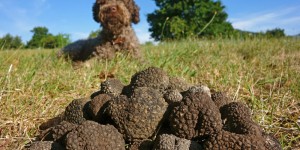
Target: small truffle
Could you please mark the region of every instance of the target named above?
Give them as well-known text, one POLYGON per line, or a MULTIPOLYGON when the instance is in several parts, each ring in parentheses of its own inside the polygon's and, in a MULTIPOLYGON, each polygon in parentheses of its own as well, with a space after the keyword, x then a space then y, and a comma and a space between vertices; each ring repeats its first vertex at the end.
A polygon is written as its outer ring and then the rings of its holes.
POLYGON ((105 94, 113 94, 111 95, 116 96, 120 95, 124 86, 121 82, 121 81, 115 78, 110 78, 105 81, 101 83, 100 88, 100 93, 105 94))
POLYGON ((227 93, 221 92, 213 92, 211 95, 212 100, 214 101, 218 108, 220 108, 226 104, 230 103, 230 100, 226 94, 227 93))
POLYGON ((64 121, 62 122, 58 125, 54 127, 53 128, 52 130, 53 134, 52 134, 54 141, 56 141, 62 143, 64 145, 66 135, 71 131, 77 127, 79 125, 75 124, 65 121, 64 121))
POLYGON ((197 85, 193 86, 189 87, 189 88, 188 90, 183 92, 182 95, 184 95, 182 96, 187 95, 191 93, 195 93, 198 92, 207 94, 210 98, 211 97, 211 93, 209 88, 207 86, 203 85, 197 85))
POLYGON ((84 121, 91 118, 88 116, 87 109, 87 103, 88 103, 90 99, 84 98, 80 99, 76 99, 74 100, 66 107, 65 111, 64 120, 69 122, 77 124, 81 124, 84 121))
POLYGON ((181 138, 175 136, 170 134, 162 134, 156 139, 153 150, 198 150, 202 149, 200 145, 197 142, 181 138))
POLYGON ((106 124, 107 118, 105 114, 105 109, 106 109, 108 105, 108 101, 112 99, 114 97, 108 94, 100 94, 96 96, 95 96, 88 105, 88 109, 89 115, 93 118, 91 119, 102 124, 106 124))
POLYGON ((120 133, 124 134, 126 141, 133 141, 137 140, 146 139, 152 136, 159 125, 167 108, 167 104, 163 98, 162 94, 158 90, 151 88, 145 87, 141 87, 135 89, 132 97, 128 98, 125 96, 123 94, 109 102, 108 113, 111 117, 120 133))
POLYGON ((67 135, 66 145, 66 149, 71 150, 79 150, 84 149, 91 150, 95 149, 112 150, 125 150, 125 143, 122 137, 122 136, 113 126, 109 125, 101 125, 96 122, 90 121, 85 121, 75 129, 67 135))
POLYGON ((183 98, 181 94, 178 90, 167 90, 164 94, 164 99, 165 99, 167 103, 173 105, 171 104, 179 103, 182 99, 183 98))

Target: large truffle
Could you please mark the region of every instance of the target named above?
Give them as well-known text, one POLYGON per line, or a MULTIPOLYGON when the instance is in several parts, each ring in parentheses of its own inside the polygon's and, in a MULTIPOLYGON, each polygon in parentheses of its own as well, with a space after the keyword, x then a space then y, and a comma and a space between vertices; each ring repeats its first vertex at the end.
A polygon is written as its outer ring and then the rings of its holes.
POLYGON ((84 121, 88 119, 90 119, 90 117, 87 112, 87 104, 89 101, 89 99, 85 98, 81 98, 83 99, 77 99, 73 100, 66 108, 65 111, 64 120, 69 122, 77 124, 81 124, 84 121))
POLYGON ((92 150, 100 149, 111 150, 125 150, 125 143, 122 137, 122 136, 113 126, 109 125, 101 125, 96 122, 90 121, 85 121, 75 129, 67 135, 66 145, 66 149, 73 150, 79 150, 83 149, 92 150))
POLYGON ((217 107, 211 99, 208 94, 201 92, 192 92, 185 95, 179 106, 175 107, 170 116, 170 125, 172 130, 176 136, 187 139, 200 138, 210 134, 215 133, 221 130, 222 126, 221 116, 217 107))
POLYGON ((175 136, 170 134, 162 134, 156 139, 153 150, 200 150, 201 148, 200 144, 197 143, 197 142, 181 138, 175 136))
POLYGON ((148 69, 138 72, 132 76, 130 86, 131 84, 131 88, 134 89, 138 87, 149 87, 163 91, 168 87, 169 83, 169 78, 166 72, 159 68, 153 67, 149 67, 148 69))
POLYGON ((115 124, 117 129, 124 135, 126 140, 131 141, 142 139, 146 139, 152 136, 160 124, 164 114, 167 108, 167 104, 163 98, 162 94, 158 90, 151 88, 145 87, 135 88, 133 95, 129 98, 123 95, 121 95, 110 101, 108 109, 108 113, 111 117, 115 124))

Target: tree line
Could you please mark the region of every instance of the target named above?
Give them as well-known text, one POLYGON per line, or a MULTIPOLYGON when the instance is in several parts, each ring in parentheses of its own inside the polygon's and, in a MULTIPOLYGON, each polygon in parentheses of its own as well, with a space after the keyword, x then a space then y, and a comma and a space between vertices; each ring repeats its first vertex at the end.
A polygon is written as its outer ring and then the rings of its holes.
MULTIPOLYGON (((155 0, 157 8, 154 12, 147 15, 147 21, 149 22, 150 26, 149 32, 151 33, 151 37, 158 41, 171 40, 175 40, 190 37, 202 37, 215 38, 213 37, 231 38, 262 37, 277 38, 286 36, 283 29, 277 28, 258 33, 245 31, 234 29, 231 23, 227 21, 228 14, 225 11, 225 7, 220 0, 155 0)), ((0 38, 0 47, 1 49, 38 48, 46 48, 50 49, 55 48, 60 48, 70 43, 70 38, 69 34, 62 34, 54 35, 50 33, 46 27, 36 27, 31 30, 33 34, 31 40, 24 44, 19 36, 14 36, 7 34, 0 38)), ((89 37, 95 37, 101 29, 91 32, 89 37)))
POLYGON ((60 34, 54 35, 48 32, 50 31, 45 27, 34 27, 31 31, 33 34, 32 38, 25 44, 22 41, 20 36, 13 36, 9 33, 0 38, 0 50, 15 49, 31 49, 42 48, 47 49, 60 48, 70 43, 71 42, 69 34, 60 34))

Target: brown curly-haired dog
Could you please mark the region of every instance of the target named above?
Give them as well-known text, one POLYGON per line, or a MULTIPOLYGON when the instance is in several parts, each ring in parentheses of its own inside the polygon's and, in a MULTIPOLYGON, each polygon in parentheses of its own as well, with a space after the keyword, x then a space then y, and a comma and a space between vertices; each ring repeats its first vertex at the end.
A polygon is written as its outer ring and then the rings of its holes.
POLYGON ((133 0, 96 0, 93 7, 93 17, 95 21, 101 23, 102 29, 98 36, 94 38, 83 40, 79 40, 64 47, 58 54, 58 56, 64 56, 69 58, 73 61, 84 61, 94 56, 101 59, 110 59, 114 57, 116 52, 120 52, 131 55, 134 57, 140 57, 139 48, 139 43, 136 35, 132 28, 131 23, 139 23, 139 8, 133 0))

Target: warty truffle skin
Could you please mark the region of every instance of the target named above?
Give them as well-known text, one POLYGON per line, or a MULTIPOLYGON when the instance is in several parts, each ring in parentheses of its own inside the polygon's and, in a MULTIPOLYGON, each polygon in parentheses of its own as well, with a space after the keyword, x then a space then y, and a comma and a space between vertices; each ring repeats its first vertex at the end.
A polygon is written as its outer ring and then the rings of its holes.
POLYGON ((84 150, 82 149, 91 150, 101 150, 99 149, 108 150, 125 150, 125 142, 123 138, 122 139, 122 134, 119 133, 116 128, 115 128, 111 125, 101 125, 96 122, 90 121, 85 121, 75 129, 67 135, 66 145, 66 149, 69 150, 84 150))
POLYGON ((220 112, 221 110, 221 115, 223 120, 227 120, 226 121, 224 125, 224 129, 231 132, 239 134, 246 134, 257 135, 261 136, 262 134, 262 130, 259 126, 259 125, 254 122, 253 121, 251 117, 251 112, 249 108, 244 104, 240 102, 232 102, 230 103, 225 105, 221 107, 220 112))
POLYGON ((108 110, 107 110, 113 121, 120 133, 124 134, 125 139, 128 141, 134 141, 139 140, 146 139, 150 137, 154 134, 161 123, 161 121, 166 110, 168 105, 163 98, 162 94, 157 90, 152 88, 146 87, 141 87, 135 89, 132 96, 128 99, 125 95, 121 95, 109 102, 108 110))
POLYGON ((178 90, 179 92, 183 92, 188 90, 191 85, 184 80, 183 78, 177 77, 170 77, 169 80, 168 90, 178 90))
POLYGON ((88 103, 88 112, 90 117, 91 115, 92 120, 98 122, 102 124, 106 124, 108 120, 107 119, 107 115, 106 117, 105 111, 108 105, 108 101, 110 101, 113 97, 112 95, 106 94, 99 94, 92 99, 90 103, 88 103))
POLYGON ((169 78, 166 72, 159 68, 153 67, 149 67, 148 69, 138 72, 132 76, 130 85, 132 89, 134 89, 138 87, 149 87, 163 91, 168 88, 169 82, 169 78))
POLYGON ((204 144, 204 150, 223 150, 227 149, 244 150, 265 150, 264 144, 264 140, 263 138, 259 136, 247 135, 237 134, 229 132, 223 130, 219 132, 214 133, 216 134, 211 134, 204 144))
POLYGON ((120 95, 124 86, 121 82, 121 81, 115 78, 108 78, 107 80, 101 83, 100 88, 100 93, 105 94, 110 94, 114 96, 116 96, 120 95))
POLYGON ((30 147, 26 150, 64 150, 64 149, 59 143, 52 141, 38 141, 31 143, 30 147))
POLYGON ((156 139, 153 150, 199 150, 203 148, 197 142, 181 138, 175 136, 171 134, 162 134, 156 139))
POLYGON ((222 123, 221 116, 217 107, 211 99, 208 94, 201 92, 194 92, 196 93, 191 92, 191 93, 185 95, 179 106, 176 106, 171 113, 169 120, 171 129, 175 135, 181 138, 184 138, 189 140, 195 138, 202 138, 213 133, 216 133, 222 129, 222 123))
POLYGON ((64 120, 69 122, 77 124, 81 124, 83 121, 91 119, 87 112, 87 105, 89 101, 90 103, 90 99, 86 98, 81 98, 83 99, 76 99, 74 100, 66 107, 64 116, 64 120))
POLYGON ((225 105, 229 103, 230 103, 230 99, 227 95, 226 93, 222 92, 212 92, 211 97, 213 101, 214 101, 218 108, 220 108, 225 105))

